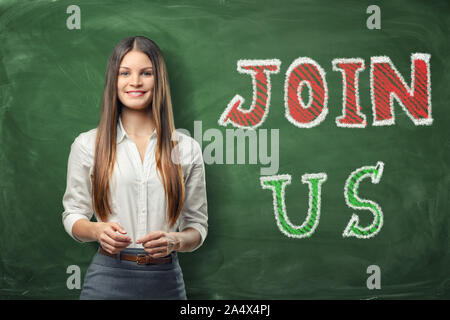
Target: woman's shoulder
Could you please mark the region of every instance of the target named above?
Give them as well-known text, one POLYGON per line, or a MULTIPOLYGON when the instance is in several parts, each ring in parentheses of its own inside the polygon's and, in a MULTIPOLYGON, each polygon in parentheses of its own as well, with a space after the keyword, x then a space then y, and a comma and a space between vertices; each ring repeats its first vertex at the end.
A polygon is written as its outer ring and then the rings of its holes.
POLYGON ((177 138, 180 145, 180 149, 183 151, 200 151, 200 144, 193 138, 189 135, 180 130, 176 130, 177 138))
POLYGON ((94 155, 95 146, 95 142, 97 130, 97 128, 93 128, 93 129, 83 132, 82 132, 75 138, 74 143, 78 144, 82 150, 90 156, 94 155))
POLYGON ((193 138, 189 134, 184 133, 180 130, 176 130, 177 137, 180 155, 182 162, 192 162, 192 160, 197 160, 202 161, 202 152, 200 144, 193 138))

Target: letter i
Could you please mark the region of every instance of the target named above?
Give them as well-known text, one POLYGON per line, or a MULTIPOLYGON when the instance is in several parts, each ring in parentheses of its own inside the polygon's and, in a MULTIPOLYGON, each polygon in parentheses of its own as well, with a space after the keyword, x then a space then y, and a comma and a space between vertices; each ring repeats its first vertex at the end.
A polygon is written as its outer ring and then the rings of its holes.
POLYGON ((341 71, 342 75, 343 91, 343 106, 342 116, 336 118, 336 124, 338 127, 361 128, 365 128, 367 124, 365 115, 361 113, 361 107, 359 103, 359 79, 358 74, 365 69, 364 60, 360 58, 353 58, 349 59, 334 59, 332 63, 334 71, 341 71))

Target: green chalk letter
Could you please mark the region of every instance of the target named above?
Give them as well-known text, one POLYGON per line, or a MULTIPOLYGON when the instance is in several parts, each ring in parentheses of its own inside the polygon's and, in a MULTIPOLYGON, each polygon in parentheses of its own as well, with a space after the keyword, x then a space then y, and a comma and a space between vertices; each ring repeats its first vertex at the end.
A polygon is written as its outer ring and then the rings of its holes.
POLYGON ((287 174, 283 175, 270 176, 266 177, 260 177, 261 185, 263 189, 271 189, 273 192, 273 204, 276 221, 280 231, 289 237, 298 238, 305 238, 311 236, 314 232, 319 223, 320 216, 321 194, 321 184, 326 181, 327 177, 326 173, 319 173, 317 174, 304 174, 302 177, 302 182, 308 184, 309 188, 309 207, 306 219, 301 226, 296 226, 291 223, 287 215, 285 201, 285 186, 291 183, 291 176, 287 174))
POLYGON ((348 206, 357 210, 368 210, 373 214, 374 218, 370 226, 364 227, 359 226, 359 220, 358 215, 354 214, 353 215, 343 233, 343 237, 354 237, 362 239, 365 239, 373 237, 381 230, 383 223, 383 214, 379 205, 373 201, 361 199, 358 196, 358 189, 360 181, 370 176, 373 183, 377 184, 380 180, 383 172, 384 164, 383 162, 379 161, 376 166, 367 166, 357 169, 351 173, 346 182, 344 192, 345 199, 348 206))

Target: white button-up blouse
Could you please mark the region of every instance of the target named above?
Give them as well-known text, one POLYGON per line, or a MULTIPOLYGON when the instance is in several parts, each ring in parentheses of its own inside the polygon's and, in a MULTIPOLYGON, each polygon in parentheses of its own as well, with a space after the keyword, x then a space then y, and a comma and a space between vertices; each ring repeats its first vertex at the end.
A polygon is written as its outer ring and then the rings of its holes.
MULTIPOLYGON (((142 164, 137 146, 126 132, 119 117, 117 128, 117 139, 116 160, 110 185, 112 214, 108 216, 108 221, 119 223, 125 230, 132 241, 128 248, 142 248, 142 244, 135 244, 136 240, 153 231, 159 230, 167 232, 182 231, 189 227, 198 230, 201 236, 201 242, 193 251, 202 245, 207 234, 207 201, 205 177, 205 169, 200 145, 192 138, 177 131, 179 156, 185 184, 185 199, 181 214, 173 227, 169 228, 167 213, 167 203, 163 184, 158 176, 155 158, 155 149, 157 145, 157 135, 155 130, 148 140, 144 160, 142 164)), ((72 228, 75 222, 80 219, 91 219, 94 213, 91 202, 92 198, 91 192, 92 188, 90 177, 93 170, 95 141, 97 128, 81 133, 72 144, 68 161, 66 190, 63 199, 64 210, 62 217, 63 224, 67 233, 78 242, 82 242, 73 235, 72 228)), ((97 221, 101 221, 96 214, 97 221)))

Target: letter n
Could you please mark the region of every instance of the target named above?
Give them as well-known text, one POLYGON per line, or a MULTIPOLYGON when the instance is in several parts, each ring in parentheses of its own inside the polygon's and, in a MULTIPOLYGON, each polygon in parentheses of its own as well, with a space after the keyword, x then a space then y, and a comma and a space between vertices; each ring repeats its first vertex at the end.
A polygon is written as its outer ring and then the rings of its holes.
POLYGON ((371 95, 374 118, 373 126, 393 125, 395 122, 395 116, 393 110, 393 102, 394 98, 399 102, 405 112, 415 125, 431 125, 433 121, 431 113, 431 88, 429 54, 415 53, 411 55, 411 87, 408 87, 402 76, 396 69, 389 58, 384 56, 374 57, 371 58, 371 95))

